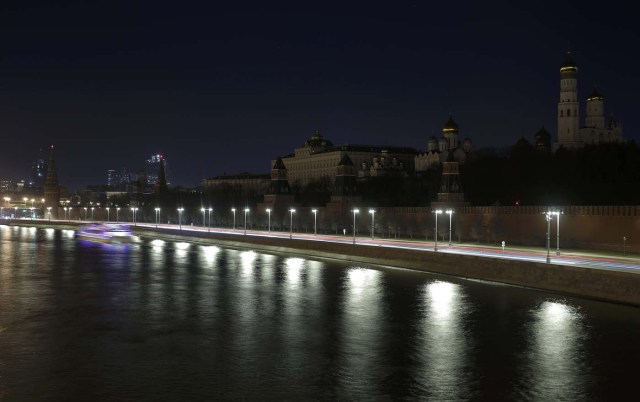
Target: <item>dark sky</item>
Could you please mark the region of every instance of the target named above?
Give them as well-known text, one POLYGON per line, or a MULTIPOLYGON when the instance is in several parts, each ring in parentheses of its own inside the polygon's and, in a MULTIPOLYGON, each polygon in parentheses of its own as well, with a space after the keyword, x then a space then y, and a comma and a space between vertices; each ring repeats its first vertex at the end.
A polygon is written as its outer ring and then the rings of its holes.
POLYGON ((335 144, 351 143, 408 146, 424 150, 429 135, 438 134, 451 111, 460 127, 461 137, 471 137, 476 148, 511 145, 523 135, 530 140, 543 124, 555 139, 559 73, 568 41, 579 68, 579 95, 582 100, 596 84, 605 98, 605 109, 622 121, 625 136, 638 140, 637 103, 640 63, 636 53, 640 37, 636 14, 624 3, 609 2, 598 8, 579 2, 358 2, 269 2, 113 1, 41 2, 4 0, 0 6, 0 178, 25 179, 40 151, 55 143, 60 183, 75 191, 87 184, 105 184, 107 169, 138 171, 151 153, 166 154, 174 185, 195 186, 205 177, 245 171, 267 173, 271 159, 291 152, 318 129, 335 144))

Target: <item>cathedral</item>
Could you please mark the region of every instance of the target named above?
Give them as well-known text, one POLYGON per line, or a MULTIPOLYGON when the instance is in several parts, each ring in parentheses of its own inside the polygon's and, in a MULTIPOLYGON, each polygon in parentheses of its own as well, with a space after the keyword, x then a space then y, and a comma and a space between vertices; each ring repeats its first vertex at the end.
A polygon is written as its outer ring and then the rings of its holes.
POLYGON ((434 135, 429 139, 427 145, 427 152, 417 154, 414 159, 415 172, 423 172, 433 167, 440 166, 452 158, 460 164, 464 164, 470 156, 473 146, 471 140, 467 137, 461 143, 459 139, 459 126, 453 119, 452 114, 444 125, 442 131, 442 137, 438 140, 434 135))
POLYGON ((611 114, 605 118, 604 105, 604 98, 595 87, 592 92, 586 99, 586 112, 584 118, 584 123, 581 127, 580 103, 578 96, 578 86, 577 81, 578 67, 572 58, 570 52, 567 52, 565 60, 560 69, 560 98, 558 104, 557 127, 557 141, 554 147, 555 151, 561 147, 569 149, 580 148, 587 144, 597 144, 624 141, 622 134, 622 128, 611 114))

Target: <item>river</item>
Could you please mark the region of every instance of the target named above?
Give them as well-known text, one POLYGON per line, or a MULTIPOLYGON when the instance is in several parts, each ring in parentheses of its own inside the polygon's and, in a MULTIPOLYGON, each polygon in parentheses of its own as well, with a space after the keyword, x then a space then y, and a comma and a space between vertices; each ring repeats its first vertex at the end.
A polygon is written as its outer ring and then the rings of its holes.
POLYGON ((521 288, 391 268, 322 261, 191 243, 163 242, 145 237, 135 244, 111 245, 76 240, 73 231, 0 226, 0 401, 59 401, 321 400, 620 400, 635 395, 640 357, 640 312, 638 308, 570 297, 521 288))

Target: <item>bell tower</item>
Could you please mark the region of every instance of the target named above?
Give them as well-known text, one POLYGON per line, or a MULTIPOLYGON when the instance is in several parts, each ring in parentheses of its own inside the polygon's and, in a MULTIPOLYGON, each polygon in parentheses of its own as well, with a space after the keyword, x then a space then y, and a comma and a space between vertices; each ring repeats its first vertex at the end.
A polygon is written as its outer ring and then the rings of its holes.
POLYGON ((558 105, 558 116, 557 114, 558 127, 556 149, 561 146, 568 148, 575 148, 583 146, 579 135, 579 106, 577 86, 577 77, 578 69, 577 65, 573 60, 569 51, 567 51, 566 58, 560 69, 560 95, 558 105))

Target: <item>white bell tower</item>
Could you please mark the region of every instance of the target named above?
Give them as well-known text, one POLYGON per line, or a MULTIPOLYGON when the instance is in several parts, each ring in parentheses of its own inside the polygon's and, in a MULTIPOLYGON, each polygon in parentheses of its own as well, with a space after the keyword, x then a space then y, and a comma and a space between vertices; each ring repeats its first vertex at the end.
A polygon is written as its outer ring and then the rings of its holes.
POLYGON ((577 74, 578 70, 577 65, 572 59, 569 51, 567 51, 566 59, 560 69, 560 98, 558 104, 558 127, 556 149, 561 146, 568 148, 575 148, 583 145, 579 135, 579 105, 577 89, 577 74))

